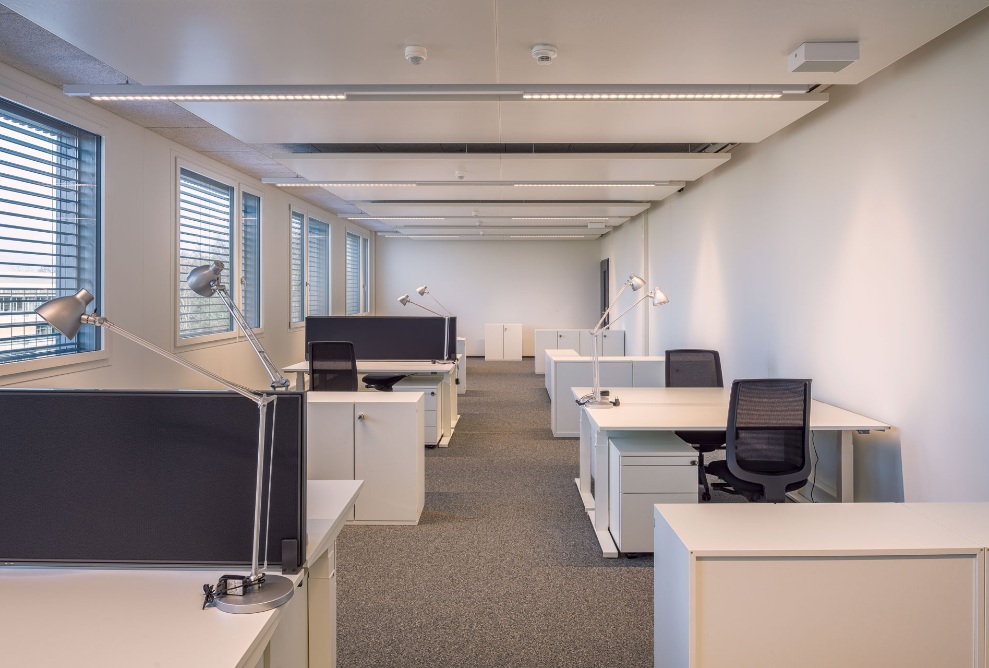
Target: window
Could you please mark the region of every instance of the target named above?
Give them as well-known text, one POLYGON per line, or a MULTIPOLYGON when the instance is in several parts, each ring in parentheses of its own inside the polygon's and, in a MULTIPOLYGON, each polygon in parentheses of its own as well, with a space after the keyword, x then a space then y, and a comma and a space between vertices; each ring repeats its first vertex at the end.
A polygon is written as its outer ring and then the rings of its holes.
POLYGON ((259 196, 245 192, 242 195, 241 233, 242 253, 241 290, 241 309, 250 326, 256 329, 261 327, 261 254, 260 250, 261 226, 260 214, 261 210, 261 201, 259 196))
POLYGON ((329 269, 329 225, 310 217, 308 229, 308 284, 309 290, 307 315, 330 315, 330 297, 329 290, 330 286, 329 269))
POLYGON ((369 238, 347 231, 346 239, 346 315, 352 315, 369 312, 369 238))
MULTIPOLYGON (((205 298, 194 293, 186 284, 186 277, 192 269, 216 260, 223 262, 229 272, 232 267, 234 223, 234 187, 181 168, 180 173, 179 190, 179 335, 182 339, 232 332, 234 325, 233 318, 221 300, 205 298)), ((234 299, 234 286, 228 286, 229 293, 234 299)), ((230 274, 225 272, 223 279, 228 282, 230 274)))
POLYGON ((100 350, 101 338, 99 327, 84 327, 73 341, 66 339, 32 312, 37 306, 55 297, 73 294, 83 287, 94 295, 99 305, 101 264, 100 213, 101 189, 101 138, 94 134, 0 98, 0 363, 19 361, 100 350))
POLYGON ((304 244, 305 230, 305 214, 297 211, 291 211, 290 247, 291 245, 290 269, 291 276, 290 285, 291 315, 291 324, 299 324, 304 322, 305 314, 304 302, 305 280, 305 248, 304 244))

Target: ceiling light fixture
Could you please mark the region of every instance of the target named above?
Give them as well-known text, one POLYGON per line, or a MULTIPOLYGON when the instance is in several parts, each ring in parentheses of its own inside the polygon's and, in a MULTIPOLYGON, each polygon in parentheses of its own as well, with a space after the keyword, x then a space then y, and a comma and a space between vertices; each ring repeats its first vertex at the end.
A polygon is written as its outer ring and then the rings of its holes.
POLYGON ((410 182, 379 182, 375 183, 369 182, 282 182, 274 181, 270 182, 263 180, 263 182, 280 187, 414 187, 419 184, 410 182))
POLYGON ((591 221, 606 222, 606 220, 602 220, 602 216, 594 217, 564 217, 512 217, 511 220, 522 221, 591 221))
POLYGON ((577 238, 582 239, 591 236, 598 236, 596 235, 510 235, 510 238, 519 239, 560 239, 577 238))
POLYGON ((577 85, 549 84, 545 85, 513 84, 470 85, 466 84, 364 84, 342 85, 170 85, 146 86, 135 84, 115 84, 93 85, 70 84, 62 87, 66 95, 102 101, 137 101, 158 100, 200 102, 259 102, 342 101, 514 101, 522 100, 579 101, 647 101, 712 100, 718 101, 771 100, 790 95, 806 95, 812 87, 808 84, 764 85, 643 85, 585 84, 577 85))
POLYGON ((385 217, 364 216, 360 217, 347 217, 346 220, 359 221, 368 221, 372 220, 383 221, 402 221, 406 220, 411 221, 433 221, 446 220, 446 217, 385 217))
POLYGON ((399 234, 395 235, 381 235, 387 238, 398 238, 421 239, 459 239, 461 235, 410 235, 399 234))
POLYGON ((679 187, 676 183, 667 181, 658 181, 656 182, 641 182, 619 183, 593 182, 562 182, 558 183, 548 182, 518 182, 511 184, 516 187, 653 187, 674 186, 679 187))

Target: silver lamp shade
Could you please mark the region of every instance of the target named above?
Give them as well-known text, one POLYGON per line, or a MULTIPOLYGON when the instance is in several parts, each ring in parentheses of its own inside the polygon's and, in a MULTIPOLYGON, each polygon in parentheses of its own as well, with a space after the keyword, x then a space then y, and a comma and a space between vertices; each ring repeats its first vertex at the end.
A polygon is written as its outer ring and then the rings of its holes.
POLYGON ((85 313, 88 305, 94 301, 94 296, 85 289, 81 289, 73 295, 56 298, 45 303, 35 309, 36 313, 71 341, 77 334, 82 324, 82 317, 85 313))
POLYGON ((214 295, 217 289, 216 286, 219 282, 224 265, 221 261, 214 261, 207 265, 202 265, 190 271, 187 277, 187 286, 200 296, 209 297, 214 295))

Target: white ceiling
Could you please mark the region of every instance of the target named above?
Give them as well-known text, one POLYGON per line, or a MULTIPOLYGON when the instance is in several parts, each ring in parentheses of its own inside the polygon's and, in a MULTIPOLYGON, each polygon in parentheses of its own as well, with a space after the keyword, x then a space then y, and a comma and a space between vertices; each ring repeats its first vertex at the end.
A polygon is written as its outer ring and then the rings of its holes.
MULTIPOLYGON (((125 75, 132 82, 145 85, 285 85, 411 86, 466 85, 482 90, 494 85, 802 85, 813 92, 762 101, 523 101, 506 97, 358 100, 330 102, 239 102, 181 103, 206 123, 249 145, 287 145, 269 155, 283 168, 270 175, 282 179, 288 169, 302 180, 352 184, 389 182, 416 183, 405 187, 334 185, 324 188, 341 200, 340 215, 360 218, 373 229, 401 234, 462 234, 470 239, 522 234, 584 234, 592 239, 728 161, 732 145, 760 141, 826 103, 828 85, 855 85, 989 5, 989 0, 618 0, 279 0, 3 0, 14 11, 125 75), (859 41, 861 58, 839 73, 789 73, 786 56, 804 41, 859 41), (665 185, 626 187, 519 187, 516 182, 661 182, 665 185), (549 65, 538 65, 530 53, 536 43, 554 43, 560 55, 549 65), (423 65, 411 66, 402 55, 409 44, 425 46, 429 54, 423 65), (380 220, 373 217, 438 217, 437 221, 380 220), (359 145, 334 147, 328 154, 314 144, 359 145), (690 144, 672 147, 642 146, 650 144, 690 144)), ((294 188, 301 197, 313 187, 294 188)), ((106 103, 113 110, 127 103, 106 103)))

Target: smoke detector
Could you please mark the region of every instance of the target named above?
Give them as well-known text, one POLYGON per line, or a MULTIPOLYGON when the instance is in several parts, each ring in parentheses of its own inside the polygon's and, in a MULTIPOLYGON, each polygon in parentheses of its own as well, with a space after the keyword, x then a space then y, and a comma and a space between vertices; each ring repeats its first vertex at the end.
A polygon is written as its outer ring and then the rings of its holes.
POLYGON ((550 64, 558 55, 557 49, 554 45, 548 44, 538 44, 532 47, 531 56, 540 64, 550 64))
POLYGON ((425 47, 412 45, 405 48, 405 59, 413 65, 420 65, 427 59, 427 51, 425 47))

